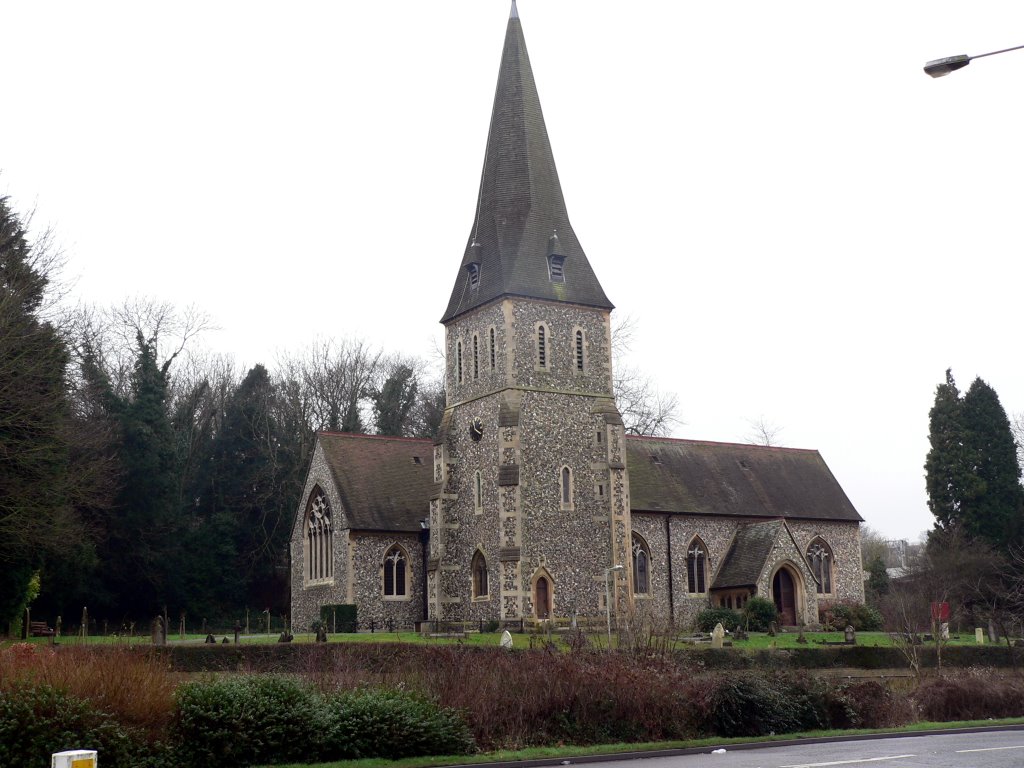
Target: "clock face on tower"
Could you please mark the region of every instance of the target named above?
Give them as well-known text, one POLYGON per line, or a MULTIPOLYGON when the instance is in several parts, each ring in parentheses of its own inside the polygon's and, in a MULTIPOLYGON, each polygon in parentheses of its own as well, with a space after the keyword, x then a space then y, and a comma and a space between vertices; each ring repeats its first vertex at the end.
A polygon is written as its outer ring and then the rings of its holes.
POLYGON ((469 429, 471 438, 475 441, 479 441, 483 434, 483 422, 478 416, 471 421, 469 429))

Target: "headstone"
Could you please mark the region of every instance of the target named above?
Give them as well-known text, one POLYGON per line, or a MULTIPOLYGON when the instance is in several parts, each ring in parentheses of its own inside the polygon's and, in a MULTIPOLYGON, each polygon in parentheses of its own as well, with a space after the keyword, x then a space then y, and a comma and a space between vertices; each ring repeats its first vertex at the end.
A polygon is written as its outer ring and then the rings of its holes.
POLYGON ((778 627, 776 621, 769 622, 768 633, 769 636, 774 637, 778 634, 778 627))
POLYGON ((976 644, 980 645, 984 645, 984 633, 983 629, 979 627, 975 631, 975 636, 976 644))
POLYGON ((316 642, 327 642, 327 632, 325 627, 322 624, 318 626, 316 633, 316 642))
POLYGON ((234 626, 234 643, 237 644, 239 643, 239 635, 241 628, 240 624, 237 620, 234 626))
POLYGON ((720 622, 716 624, 711 636, 711 648, 721 648, 723 647, 725 631, 723 626, 720 622))
POLYGON ((205 644, 216 644, 216 641, 212 633, 208 633, 204 641, 205 644))
POLYGON ((803 644, 807 644, 808 642, 804 634, 804 629, 801 625, 798 636, 795 643, 803 644))
POLYGON ((163 630, 163 616, 157 615, 152 622, 151 639, 153 645, 157 646, 166 644, 166 637, 163 630))
POLYGON ((509 650, 513 650, 513 640, 511 635, 509 631, 505 629, 502 633, 500 640, 500 647, 509 650))
POLYGON ((225 635, 222 640, 222 644, 229 644, 229 640, 225 635))
POLYGON ((950 637, 949 632, 949 626, 948 622, 944 622, 940 624, 940 634, 943 641, 948 641, 950 637))
POLYGON ((851 645, 856 645, 856 634, 854 629, 852 625, 848 625, 845 630, 844 640, 846 644, 851 645))

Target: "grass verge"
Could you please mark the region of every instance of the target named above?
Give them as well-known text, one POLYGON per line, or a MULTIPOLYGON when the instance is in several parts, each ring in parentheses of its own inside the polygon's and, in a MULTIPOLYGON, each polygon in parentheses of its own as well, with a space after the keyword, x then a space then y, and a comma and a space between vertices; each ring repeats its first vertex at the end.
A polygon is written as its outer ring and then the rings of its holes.
POLYGON ((637 743, 622 743, 584 746, 538 747, 520 750, 504 750, 467 756, 437 756, 394 760, 370 759, 313 764, 300 763, 275 766, 271 768, 385 768, 389 766, 396 768, 432 768, 436 766, 455 766, 469 764, 493 763, 542 759, 568 759, 598 755, 665 750, 727 747, 732 744, 760 742, 767 743, 792 740, 895 733, 909 733, 1007 725, 1024 725, 1024 718, 1008 718, 947 722, 918 722, 904 727, 872 729, 824 730, 761 737, 709 738, 681 741, 637 743))

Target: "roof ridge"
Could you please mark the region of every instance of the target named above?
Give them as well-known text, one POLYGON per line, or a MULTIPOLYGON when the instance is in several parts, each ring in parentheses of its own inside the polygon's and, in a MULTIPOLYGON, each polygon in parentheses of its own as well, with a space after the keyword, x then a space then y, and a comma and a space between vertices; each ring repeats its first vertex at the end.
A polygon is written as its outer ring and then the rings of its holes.
POLYGON ((628 440, 669 442, 693 444, 700 444, 752 448, 762 450, 809 453, 820 453, 819 449, 811 448, 802 448, 783 446, 766 446, 753 443, 745 443, 725 441, 718 441, 687 438, 676 438, 657 436, 635 435, 630 434, 625 436, 628 440))
POLYGON ((362 433, 356 433, 327 430, 318 430, 316 434, 320 436, 342 437, 360 439, 370 439, 390 441, 401 441, 432 444, 432 438, 409 437, 403 436, 377 435, 362 433))

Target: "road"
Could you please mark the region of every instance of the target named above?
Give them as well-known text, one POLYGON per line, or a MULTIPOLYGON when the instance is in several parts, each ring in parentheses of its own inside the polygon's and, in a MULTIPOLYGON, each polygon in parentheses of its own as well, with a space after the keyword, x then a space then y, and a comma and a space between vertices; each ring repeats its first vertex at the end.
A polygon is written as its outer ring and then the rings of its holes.
POLYGON ((770 747, 747 750, 727 751, 723 754, 702 754, 594 762, 570 761, 574 768, 724 768, 1015 768, 1024 765, 1024 730, 974 733, 961 733, 770 747))

